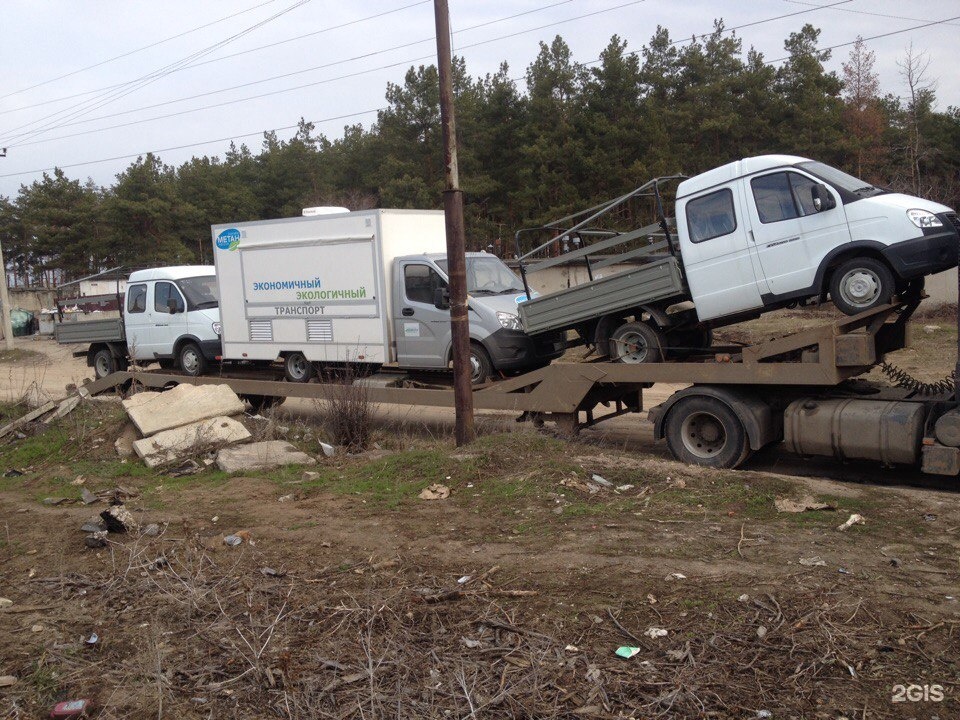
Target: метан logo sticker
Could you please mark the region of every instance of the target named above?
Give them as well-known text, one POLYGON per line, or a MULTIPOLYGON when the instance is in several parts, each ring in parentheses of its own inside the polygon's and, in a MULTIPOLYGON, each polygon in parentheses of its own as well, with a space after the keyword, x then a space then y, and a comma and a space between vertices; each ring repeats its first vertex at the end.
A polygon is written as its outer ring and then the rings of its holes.
POLYGON ((220 250, 236 250, 240 242, 241 234, 239 230, 234 228, 230 228, 223 231, 217 236, 216 245, 220 250))

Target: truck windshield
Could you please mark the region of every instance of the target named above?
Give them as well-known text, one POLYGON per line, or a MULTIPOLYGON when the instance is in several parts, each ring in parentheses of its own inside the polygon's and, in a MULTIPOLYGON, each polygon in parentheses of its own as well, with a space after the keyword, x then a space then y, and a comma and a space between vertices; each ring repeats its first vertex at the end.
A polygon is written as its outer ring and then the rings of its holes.
POLYGON ((219 303, 217 282, 215 276, 200 276, 189 278, 184 278, 177 281, 178 285, 186 298, 189 309, 200 309, 217 307, 219 303))
MULTIPOLYGON (((467 292, 476 295, 493 295, 519 291, 523 290, 521 280, 497 257, 490 255, 485 257, 471 256, 466 256, 466 270, 467 292)), ((447 259, 437 260, 437 265, 448 275, 447 259)))
POLYGON ((837 169, 816 161, 798 163, 797 166, 818 177, 839 190, 844 190, 859 197, 869 197, 887 192, 885 190, 872 186, 864 181, 837 169))

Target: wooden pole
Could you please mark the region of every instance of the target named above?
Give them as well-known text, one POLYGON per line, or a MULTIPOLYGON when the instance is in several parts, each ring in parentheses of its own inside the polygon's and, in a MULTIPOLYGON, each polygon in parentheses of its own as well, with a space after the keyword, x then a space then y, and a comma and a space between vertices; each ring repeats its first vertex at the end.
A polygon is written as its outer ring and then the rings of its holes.
POLYGON ((462 193, 459 187, 455 114, 452 84, 452 68, 448 2, 444 0, 434 0, 440 92, 440 102, 445 171, 444 207, 445 215, 453 355, 454 393, 456 418, 455 423, 456 446, 468 444, 475 439, 470 363, 470 346, 465 263, 465 236, 462 193))
POLYGON ((2 282, 0 282, 0 303, 2 303, 2 325, 6 350, 10 351, 14 349, 14 343, 10 311, 11 310, 7 283, 7 274, 2 249, 2 244, 0 244, 0 271, 2 271, 2 282))

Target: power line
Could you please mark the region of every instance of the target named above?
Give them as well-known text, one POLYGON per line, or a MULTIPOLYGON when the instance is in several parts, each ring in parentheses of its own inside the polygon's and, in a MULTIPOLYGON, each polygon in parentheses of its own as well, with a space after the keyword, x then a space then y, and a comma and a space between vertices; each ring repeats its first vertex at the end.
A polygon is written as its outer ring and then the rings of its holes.
POLYGON ((0 96, 1 100, 57 81, 113 62, 201 30, 276 2, 278 0, 266 0, 266 1, 207 23, 141 47, 93 64, 84 67, 0 96))
MULTIPOLYGON (((912 17, 860 10, 848 8, 837 8, 839 11, 856 14, 893 19, 904 20, 914 22, 924 22, 924 19, 912 17)), ((815 7, 831 7, 829 6, 821 6, 811 2, 806 2, 802 0, 784 0, 784 2, 815 7)), ((947 24, 958 25, 951 23, 945 23, 947 24)))
MULTIPOLYGON (((235 135, 228 137, 208 140, 182 145, 88 161, 13 173, 0 174, 0 178, 16 177, 50 171, 57 168, 67 169, 138 157, 151 153, 160 153, 185 149, 258 135, 268 132, 276 132, 290 129, 300 126, 298 124, 280 127, 264 131, 235 135)), ((880 34, 860 39, 867 41, 892 36, 935 25, 948 23, 960 19, 960 15, 942 20, 933 21, 916 26, 880 34)), ((314 124, 359 116, 381 111, 387 109, 383 107, 309 122, 314 124)), ((856 40, 823 48, 817 50, 821 52, 853 45, 856 40)), ((788 60, 790 56, 774 60, 766 61, 765 65, 788 60)), ((826 9, 831 6, 818 6, 826 9)))
POLYGON ((2 140, 15 140, 25 137, 34 136, 54 127, 62 126, 63 121, 81 116, 123 97, 169 74, 177 67, 187 64, 241 38, 259 28, 311 1, 312 0, 297 0, 293 4, 265 19, 227 38, 166 66, 125 84, 116 90, 49 115, 13 129, 3 134, 2 140), (10 134, 48 119, 52 120, 45 125, 19 134, 10 134), (51 119, 64 114, 67 116, 57 119, 51 119))
MULTIPOLYGON (((178 68, 172 72, 180 72, 181 70, 198 68, 212 63, 265 49, 289 42, 333 31, 392 14, 424 4, 432 2, 432 0, 418 0, 418 1, 401 7, 371 15, 284 40, 235 53, 192 64, 188 67, 178 68)), ((81 92, 11 109, 0 111, 0 115, 3 115, 75 98, 121 87, 127 83, 119 83, 91 90, 81 92)), ((527 12, 536 12, 541 9, 537 9, 527 12)), ((574 0, 563 0, 563 2, 571 2, 574 0)))
MULTIPOLYGON (((396 67, 433 59, 432 54, 303 84, 286 88, 153 117, 81 132, 35 141, 11 142, 9 147, 19 147, 43 143, 168 118, 295 91, 396 67)), ((281 79, 304 73, 336 66, 429 41, 434 38, 426 38, 386 49, 332 62, 309 68, 178 99, 86 119, 81 121, 60 123, 57 127, 65 127, 117 117, 169 105, 176 102, 183 102, 281 79)), ((646 0, 633 0, 622 4, 502 36, 462 46, 460 50, 468 49, 605 13, 642 3, 646 0)), ((531 13, 529 11, 462 29, 456 32, 463 32, 531 13)), ((548 9, 557 5, 566 4, 570 0, 562 0, 541 9, 548 9)), ((19 137, 27 137, 30 133, 22 133, 19 137)))
MULTIPOLYGON (((148 154, 155 154, 197 147, 210 144, 236 140, 242 138, 258 136, 271 132, 278 132, 299 127, 299 122, 297 124, 224 137, 175 146, 93 160, 13 173, 1 174, 0 178, 7 178, 33 174, 50 171, 57 169, 67 169, 144 156, 148 154)), ((379 111, 381 109, 374 109, 309 121, 312 124, 316 124, 357 117, 379 111)))

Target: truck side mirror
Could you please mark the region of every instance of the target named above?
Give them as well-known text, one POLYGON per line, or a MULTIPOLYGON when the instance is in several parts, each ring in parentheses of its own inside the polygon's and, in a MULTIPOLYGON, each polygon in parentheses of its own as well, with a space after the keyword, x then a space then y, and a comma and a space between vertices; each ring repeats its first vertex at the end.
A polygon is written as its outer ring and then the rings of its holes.
POLYGON ((836 201, 833 196, 823 183, 811 185, 811 193, 813 204, 817 212, 820 212, 832 209, 836 207, 836 201))
POLYGON ((450 308, 449 297, 449 291, 447 287, 439 287, 434 290, 434 304, 437 309, 445 310, 450 308))
POLYGON ((179 304, 176 298, 168 298, 167 304, 168 310, 170 314, 176 314, 179 310, 179 304))

